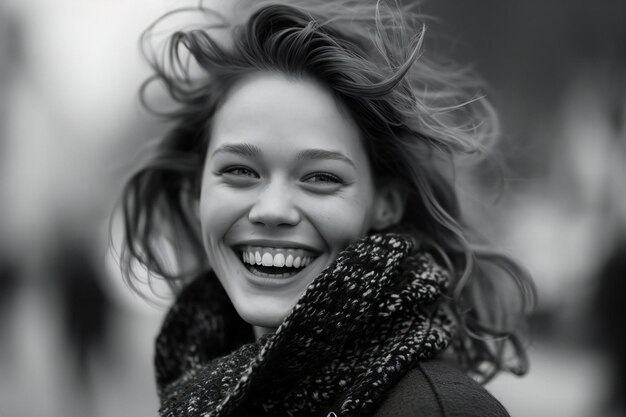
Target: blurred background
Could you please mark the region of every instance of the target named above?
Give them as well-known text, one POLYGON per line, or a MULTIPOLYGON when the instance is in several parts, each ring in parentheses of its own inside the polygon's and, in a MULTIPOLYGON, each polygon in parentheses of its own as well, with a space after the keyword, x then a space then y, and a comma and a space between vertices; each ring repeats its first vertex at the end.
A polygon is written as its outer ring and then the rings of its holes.
MULTIPOLYGON (((0 417, 157 416, 158 403, 152 368, 152 345, 168 301, 146 302, 125 288, 114 258, 108 254, 109 221, 129 169, 146 142, 166 127, 140 109, 137 96, 138 85, 150 74, 137 49, 140 34, 151 22, 169 10, 198 3, 187 0, 149 0, 90 2, 75 0, 0 0, 0 417)), ((506 193, 495 197, 491 171, 459 181, 464 210, 483 233, 529 267, 539 290, 539 306, 531 319, 530 372, 526 377, 500 376, 487 386, 515 417, 536 416, 605 417, 626 416, 626 301, 626 198, 626 1, 532 0, 430 1, 423 4, 422 11, 438 19, 429 26, 424 46, 471 65, 490 85, 489 96, 501 114, 503 137, 494 152, 506 162, 506 193)), ((228 12, 229 0, 205 0, 205 4, 228 12)), ((119 237, 119 230, 113 226, 113 240, 119 237)))

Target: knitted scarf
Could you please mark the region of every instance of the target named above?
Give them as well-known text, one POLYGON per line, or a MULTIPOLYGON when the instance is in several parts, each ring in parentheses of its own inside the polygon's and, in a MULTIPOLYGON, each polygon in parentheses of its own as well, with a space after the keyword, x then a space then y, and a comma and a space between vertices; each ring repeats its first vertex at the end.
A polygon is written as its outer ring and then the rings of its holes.
POLYGON ((162 416, 172 417, 263 416, 326 416, 333 412, 339 417, 372 415, 380 404, 386 391, 418 362, 429 359, 446 348, 454 333, 454 325, 441 300, 448 283, 448 273, 437 264, 429 253, 421 250, 411 237, 393 233, 369 235, 351 245, 312 282, 276 332, 264 335, 255 341, 251 327, 239 317, 216 277, 211 273, 197 279, 183 291, 167 316, 157 340, 155 361, 162 416))

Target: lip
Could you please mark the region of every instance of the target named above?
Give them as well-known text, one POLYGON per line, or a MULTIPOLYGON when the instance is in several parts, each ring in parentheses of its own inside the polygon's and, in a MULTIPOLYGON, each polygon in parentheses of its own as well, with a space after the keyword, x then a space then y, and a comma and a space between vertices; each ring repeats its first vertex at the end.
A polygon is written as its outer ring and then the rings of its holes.
POLYGON ((281 240, 259 239, 252 239, 250 240, 243 240, 233 244, 232 247, 235 248, 243 246, 260 246, 277 248, 292 249, 301 249, 312 252, 316 257, 324 251, 304 243, 291 241, 281 240))

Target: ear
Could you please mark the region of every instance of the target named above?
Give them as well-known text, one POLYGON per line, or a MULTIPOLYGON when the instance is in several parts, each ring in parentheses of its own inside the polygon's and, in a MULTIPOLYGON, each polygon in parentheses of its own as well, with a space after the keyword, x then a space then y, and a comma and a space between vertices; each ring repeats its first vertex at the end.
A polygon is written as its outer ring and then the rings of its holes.
POLYGON ((199 197, 197 198, 190 198, 190 202, 189 206, 190 210, 189 209, 189 214, 193 215, 195 219, 199 220, 200 218, 200 206, 199 197))
POLYGON ((407 201, 407 193, 399 180, 390 180, 378 185, 376 193, 372 215, 372 221, 371 225, 372 229, 379 231, 383 230, 400 222, 404 214, 407 201))

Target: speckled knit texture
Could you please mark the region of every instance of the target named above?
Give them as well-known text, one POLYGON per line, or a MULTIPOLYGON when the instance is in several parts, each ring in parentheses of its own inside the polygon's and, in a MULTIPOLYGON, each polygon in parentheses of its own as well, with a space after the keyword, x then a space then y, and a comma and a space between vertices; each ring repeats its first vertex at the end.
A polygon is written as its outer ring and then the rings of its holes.
POLYGON ((410 236, 392 233, 367 236, 351 245, 311 283, 296 305, 275 333, 267 334, 255 341, 251 327, 239 317, 216 277, 211 274, 198 278, 183 291, 167 316, 157 341, 155 362, 161 406, 160 414, 167 417, 206 416, 325 416, 332 411, 339 417, 373 415, 385 392, 420 361, 428 360, 446 348, 454 333, 454 325, 442 301, 448 282, 448 273, 436 263, 430 254, 419 249, 410 236))

